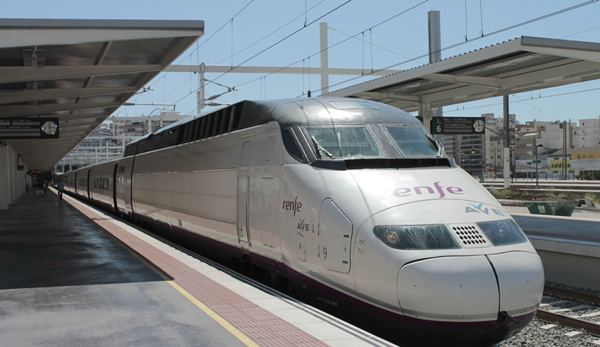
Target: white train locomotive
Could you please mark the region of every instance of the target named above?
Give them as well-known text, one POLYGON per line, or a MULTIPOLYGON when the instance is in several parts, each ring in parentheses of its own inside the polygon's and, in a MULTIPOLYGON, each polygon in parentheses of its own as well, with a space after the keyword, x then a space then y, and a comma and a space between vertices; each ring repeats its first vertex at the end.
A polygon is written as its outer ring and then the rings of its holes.
POLYGON ((289 284, 296 295, 368 328, 394 342, 492 345, 518 332, 532 320, 542 296, 544 281, 541 260, 520 228, 496 200, 482 186, 444 154, 442 148, 431 139, 417 119, 391 106, 355 99, 317 98, 273 101, 244 101, 194 119, 171 125, 128 145, 122 159, 80 169, 64 175, 66 191, 90 202, 170 234, 186 234, 234 263, 247 264, 289 284))

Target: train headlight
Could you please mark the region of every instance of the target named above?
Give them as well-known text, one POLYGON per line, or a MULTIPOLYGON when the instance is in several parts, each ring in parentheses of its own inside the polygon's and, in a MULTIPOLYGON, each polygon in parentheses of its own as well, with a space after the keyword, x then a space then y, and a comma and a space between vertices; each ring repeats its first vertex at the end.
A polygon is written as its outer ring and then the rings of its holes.
POLYGON ((392 245, 392 246, 397 244, 398 243, 400 239, 400 235, 397 231, 392 229, 389 229, 384 232, 384 239, 387 244, 392 245))
POLYGON ((460 247, 456 242, 445 225, 438 225, 399 226, 385 225, 375 226, 373 230, 375 235, 388 246, 397 249, 407 250, 430 249, 455 249, 460 247))
POLYGON ((526 242, 526 237, 517 224, 511 220, 499 220, 501 221, 481 222, 477 223, 477 224, 494 246, 505 245, 526 242))

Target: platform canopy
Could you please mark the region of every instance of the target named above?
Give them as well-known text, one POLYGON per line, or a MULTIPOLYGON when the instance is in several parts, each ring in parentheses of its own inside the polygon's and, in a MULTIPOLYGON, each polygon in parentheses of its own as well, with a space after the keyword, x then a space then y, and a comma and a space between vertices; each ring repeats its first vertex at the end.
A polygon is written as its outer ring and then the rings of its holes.
POLYGON ((584 42, 532 37, 523 37, 412 69, 400 72, 325 94, 325 96, 341 96, 366 99, 391 105, 409 112, 430 110, 434 108, 499 96, 536 90, 592 80, 600 78, 600 43, 584 42))
MULTIPOLYGON (((204 21, 154 20, 72 20, 40 19, 0 19, 0 125, 23 119, 29 124, 36 119, 58 118, 58 138, 33 139, 19 139, 5 129, 0 137, 0 146, 9 145, 30 170, 49 170, 64 156, 118 108, 145 86, 204 34, 204 21)), ((56 131, 50 127, 49 132, 56 131)))

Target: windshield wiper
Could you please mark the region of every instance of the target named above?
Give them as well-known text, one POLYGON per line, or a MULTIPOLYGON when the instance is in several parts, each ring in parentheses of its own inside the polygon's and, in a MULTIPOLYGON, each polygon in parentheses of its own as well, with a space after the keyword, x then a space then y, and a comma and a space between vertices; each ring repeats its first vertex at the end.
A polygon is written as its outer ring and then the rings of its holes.
POLYGON ((320 153, 320 151, 324 152, 328 157, 332 159, 336 159, 334 155, 333 155, 322 146, 320 144, 313 135, 311 138, 313 142, 315 145, 316 153, 318 157, 317 159, 321 159, 322 157, 320 153))

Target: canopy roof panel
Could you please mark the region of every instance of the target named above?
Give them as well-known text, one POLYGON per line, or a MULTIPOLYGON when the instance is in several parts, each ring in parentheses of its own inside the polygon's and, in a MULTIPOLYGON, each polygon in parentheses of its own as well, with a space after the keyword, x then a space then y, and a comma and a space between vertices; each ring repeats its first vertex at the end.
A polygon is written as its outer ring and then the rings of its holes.
POLYGON ((323 95, 328 96, 340 96, 360 98, 389 104, 409 112, 420 110, 423 105, 429 109, 488 98, 581 82, 600 78, 600 44, 596 43, 529 37, 523 37, 419 67, 393 74, 323 95))
POLYGON ((59 117, 59 139, 0 139, 2 143, 9 144, 30 169, 48 170, 124 103, 170 64, 204 34, 204 21, 125 20, 0 19, 0 120, 15 117, 34 119, 38 117, 59 117))

